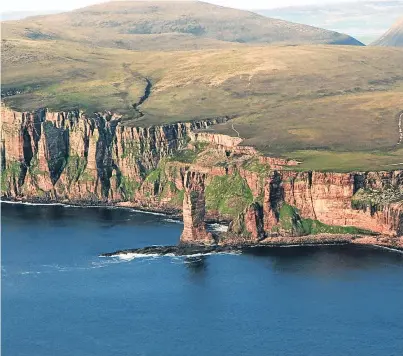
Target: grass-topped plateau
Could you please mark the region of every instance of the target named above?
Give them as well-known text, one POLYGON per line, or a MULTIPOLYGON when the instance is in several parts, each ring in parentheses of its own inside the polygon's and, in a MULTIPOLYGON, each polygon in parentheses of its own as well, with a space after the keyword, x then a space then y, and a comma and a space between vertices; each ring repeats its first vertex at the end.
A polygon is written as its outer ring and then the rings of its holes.
MULTIPOLYGON (((143 126, 223 116, 235 117, 230 122, 212 127, 212 131, 244 138, 243 145, 251 145, 266 154, 295 158, 303 161, 300 169, 331 170, 385 170, 403 168, 403 154, 399 139, 398 122, 403 109, 403 49, 350 46, 314 45, 295 46, 230 43, 234 39, 219 40, 213 36, 193 36, 195 40, 213 40, 225 43, 215 48, 194 50, 130 50, 78 39, 79 34, 87 34, 88 27, 76 25, 62 36, 27 36, 22 27, 56 28, 59 23, 52 15, 31 20, 29 26, 22 21, 3 23, 2 58, 2 92, 14 94, 3 98, 5 104, 17 110, 35 110, 42 107, 48 107, 53 110, 65 110, 78 108, 87 112, 110 110, 123 115, 123 124, 143 126), (78 38, 70 38, 73 33, 78 38)), ((91 22, 95 19, 95 9, 89 8, 91 22)), ((148 33, 142 36, 154 36, 153 26, 148 33)), ((76 13, 78 22, 83 13, 76 13)), ((106 12, 100 13, 103 20, 106 12)))

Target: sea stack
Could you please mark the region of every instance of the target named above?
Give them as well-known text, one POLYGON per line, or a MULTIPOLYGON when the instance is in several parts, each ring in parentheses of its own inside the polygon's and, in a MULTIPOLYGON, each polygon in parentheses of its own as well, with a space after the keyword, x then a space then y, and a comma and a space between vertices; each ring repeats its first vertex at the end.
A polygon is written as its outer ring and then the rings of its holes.
POLYGON ((184 187, 185 189, 183 205, 183 214, 184 228, 180 240, 180 244, 213 244, 215 241, 212 234, 206 230, 205 217, 205 193, 204 182, 206 177, 203 173, 191 171, 188 171, 185 176, 184 181, 184 187))

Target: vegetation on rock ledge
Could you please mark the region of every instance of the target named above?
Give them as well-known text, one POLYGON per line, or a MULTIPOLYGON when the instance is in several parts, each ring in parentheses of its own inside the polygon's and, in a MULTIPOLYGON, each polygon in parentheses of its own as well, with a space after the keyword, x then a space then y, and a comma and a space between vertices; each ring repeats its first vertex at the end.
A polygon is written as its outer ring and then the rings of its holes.
POLYGON ((279 225, 275 227, 273 233, 280 230, 282 231, 296 236, 305 235, 328 234, 342 234, 373 235, 374 233, 370 231, 350 226, 333 226, 325 224, 317 220, 301 218, 297 209, 291 205, 283 204, 279 212, 279 225))
POLYGON ((2 168, 1 173, 1 188, 2 192, 5 192, 12 188, 10 186, 9 188, 9 183, 13 180, 18 183, 20 177, 21 171, 21 163, 17 161, 9 161, 6 167, 2 168))
POLYGON ((237 173, 233 175, 217 176, 216 175, 206 187, 205 192, 206 206, 207 210, 213 211, 217 211, 221 214, 236 217, 243 212, 246 207, 253 202, 253 195, 246 181, 237 173))
POLYGON ((133 200, 135 196, 136 191, 139 189, 140 185, 137 181, 128 177, 122 175, 121 177, 120 175, 120 182, 119 187, 126 200, 133 200))
POLYGON ((394 202, 403 201, 403 185, 400 189, 389 187, 381 190, 365 189, 362 188, 358 190, 352 198, 351 204, 354 209, 364 209, 369 208, 375 210, 382 208, 383 206, 394 202))

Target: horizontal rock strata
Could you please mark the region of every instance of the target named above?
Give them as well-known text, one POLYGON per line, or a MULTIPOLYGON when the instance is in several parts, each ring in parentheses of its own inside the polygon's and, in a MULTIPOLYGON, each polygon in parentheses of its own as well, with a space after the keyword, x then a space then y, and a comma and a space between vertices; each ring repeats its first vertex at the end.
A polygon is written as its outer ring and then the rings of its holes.
POLYGON ((353 234, 360 233, 375 233, 391 236, 403 236, 403 171, 334 173, 330 172, 301 172, 293 169, 299 162, 281 158, 261 156, 253 147, 241 146, 242 139, 206 132, 205 129, 214 124, 226 121, 227 117, 149 127, 127 127, 121 124, 120 117, 111 113, 96 114, 89 117, 78 111, 52 113, 44 109, 31 113, 19 113, 2 106, 1 149, 2 197, 12 199, 89 204, 99 203, 141 207, 160 211, 183 210, 184 230, 181 239, 182 244, 212 244, 217 242, 206 229, 204 219, 223 220, 230 222, 229 232, 221 240, 245 243, 259 243, 265 239, 286 236, 294 237, 325 233, 353 234))

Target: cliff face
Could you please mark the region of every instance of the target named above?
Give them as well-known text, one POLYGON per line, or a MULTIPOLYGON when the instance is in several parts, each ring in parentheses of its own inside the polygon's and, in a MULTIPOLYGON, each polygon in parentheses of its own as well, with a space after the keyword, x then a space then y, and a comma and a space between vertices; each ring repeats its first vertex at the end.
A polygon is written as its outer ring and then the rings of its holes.
MULTIPOLYGON (((237 243, 257 243, 267 238, 286 236, 304 236, 314 234, 379 234, 393 236, 403 236, 403 171, 355 173, 334 173, 273 171, 265 175, 253 172, 247 173, 240 169, 238 173, 227 171, 225 175, 214 176, 218 171, 213 171, 205 181, 207 193, 217 178, 226 181, 232 194, 237 195, 240 189, 232 178, 236 173, 246 183, 252 196, 251 203, 246 200, 242 203, 244 210, 232 218, 229 228, 228 240, 237 243)), ((228 207, 234 201, 232 197, 222 202, 228 207)), ((184 214, 188 214, 190 210, 184 204, 184 214)), ((202 217, 198 213, 197 222, 201 221, 202 217)), ((209 194, 205 204, 209 207, 209 194)), ((225 191, 221 188, 220 193, 225 195, 225 191)))
POLYGON ((173 156, 176 152, 187 149, 190 131, 206 128, 210 125, 225 120, 224 118, 191 123, 182 123, 145 128, 120 126, 120 117, 108 113, 89 118, 76 111, 55 113, 40 110, 34 113, 17 113, 2 106, 2 141, 1 145, 2 161, 2 196, 16 198, 68 201, 83 203, 107 202, 111 203, 127 201, 144 205, 166 205, 178 195, 179 201, 172 202, 173 206, 181 207, 183 191, 183 176, 187 166, 168 162, 162 167, 161 163, 165 158, 173 156))
POLYGON ((110 113, 88 117, 76 111, 56 113, 40 110, 34 113, 17 113, 2 106, 1 150, 2 184, 2 196, 17 199, 70 202, 85 204, 107 203, 142 207, 162 210, 183 209, 184 227, 181 243, 214 243, 214 238, 205 229, 205 217, 230 221, 229 235, 248 242, 259 242, 267 237, 286 236, 299 236, 324 233, 365 233, 369 231, 387 235, 403 235, 403 171, 336 173, 314 172, 300 172, 291 168, 299 162, 271 157, 263 157, 253 148, 240 145, 241 139, 198 131, 228 118, 221 118, 190 123, 181 123, 144 128, 122 126, 119 117, 110 113))
MULTIPOLYGON (((351 226, 384 234, 395 234, 400 232, 403 221, 403 207, 402 203, 403 191, 403 171, 383 172, 351 173, 294 172, 274 172, 268 179, 265 186, 264 209, 264 225, 266 231, 272 231, 277 227, 281 228, 281 210, 285 205, 297 208, 295 212, 300 218, 316 221, 333 226, 351 226)), ((296 234, 311 231, 295 229, 291 232, 296 234)))

